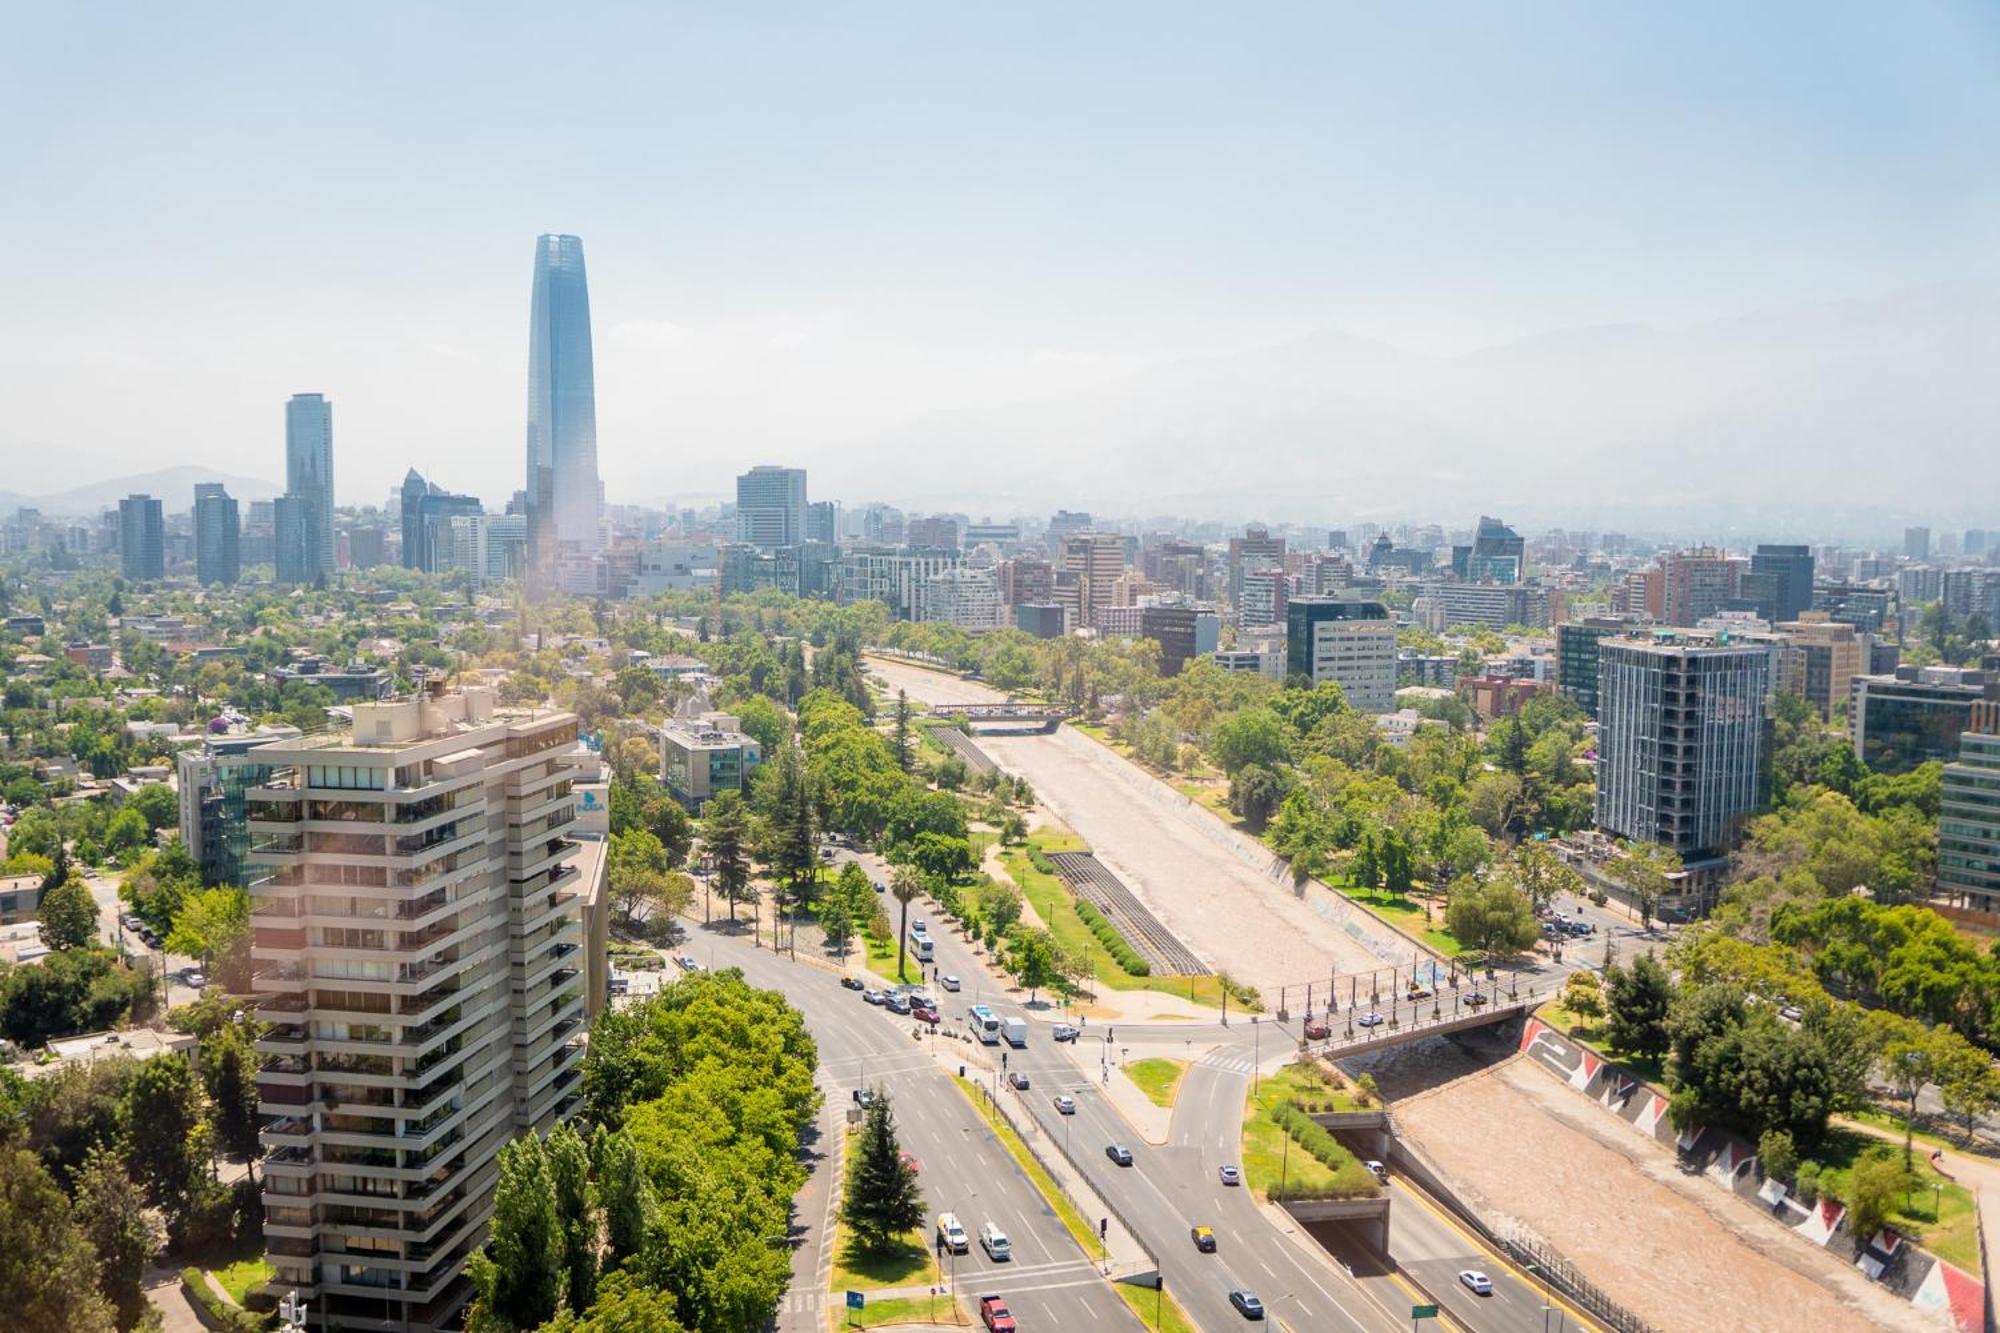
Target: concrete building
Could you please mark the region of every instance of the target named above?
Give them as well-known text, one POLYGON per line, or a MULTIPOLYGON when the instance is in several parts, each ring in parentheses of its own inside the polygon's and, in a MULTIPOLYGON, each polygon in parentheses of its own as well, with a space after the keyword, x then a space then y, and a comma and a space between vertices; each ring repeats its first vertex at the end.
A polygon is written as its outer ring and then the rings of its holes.
POLYGON ((635 588, 637 595, 651 597, 670 591, 688 591, 712 589, 718 579, 721 561, 721 549, 717 544, 680 541, 655 541, 641 548, 635 588))
POLYGON ((1286 675, 1306 675, 1316 684, 1326 680, 1338 681, 1350 705, 1362 711, 1378 714, 1393 709, 1397 680, 1396 625, 1387 608, 1379 601, 1344 598, 1303 598, 1291 601, 1287 615, 1286 675))
POLYGON ((1062 572, 1073 575, 1077 592, 1077 624, 1092 624, 1097 607, 1115 604, 1113 591, 1125 569, 1124 541, 1117 533, 1079 532, 1065 538, 1062 549, 1062 572))
POLYGON ((832 546, 838 543, 839 507, 834 501, 808 502, 805 524, 804 541, 832 546))
POLYGON ((761 748, 756 740, 741 732, 739 719, 727 713, 700 709, 695 699, 683 711, 660 728, 663 781, 675 798, 697 814, 709 798, 721 791, 741 791, 748 774, 762 761, 761 748))
POLYGON ((1244 630, 1285 624, 1290 591, 1289 579, 1284 570, 1276 566, 1267 565, 1241 571, 1237 601, 1238 613, 1238 627, 1244 630))
POLYGON ((1458 677, 1455 688, 1481 720, 1488 723, 1515 716, 1527 701, 1543 691, 1543 686, 1535 680, 1493 675, 1458 677))
POLYGON ((1989 913, 2000 912, 2000 734, 1968 731, 1961 736, 1958 758, 1944 768, 1936 886, 1940 897, 1958 905, 1989 913))
POLYGON ((229 496, 225 487, 218 483, 197 483, 194 488, 193 517, 197 579, 202 585, 232 585, 240 578, 240 521, 237 501, 229 496))
POLYGON ((1733 846, 1743 822, 1758 808, 1763 796, 1768 747, 1766 713, 1771 653, 1761 645, 1725 646, 1702 637, 1664 636, 1605 638, 1598 643, 1600 729, 1595 821, 1600 829, 1627 839, 1660 844, 1690 861, 1720 855, 1733 846))
POLYGON ((1885 625, 1898 616, 1897 596, 1895 590, 1889 587, 1854 583, 1819 583, 1814 586, 1812 610, 1826 612, 1830 620, 1853 625, 1860 631, 1871 634, 1880 634, 1885 625))
POLYGON ((1282 536, 1272 536, 1265 527, 1248 526, 1243 535, 1229 538, 1227 553, 1230 601, 1241 611, 1245 577, 1250 570, 1274 566, 1282 569, 1285 564, 1287 542, 1282 536))
POLYGON ((959 567, 944 570, 932 575, 925 581, 917 619, 944 623, 968 630, 992 630, 1006 626, 1005 609, 998 582, 991 570, 959 567))
POLYGON ((127 580, 138 582, 158 581, 164 577, 165 545, 163 506, 159 499, 143 494, 133 494, 119 501, 118 526, 121 572, 127 580))
POLYGON ((1912 526, 1905 529, 1904 540, 1904 554, 1907 559, 1921 561, 1929 559, 1931 554, 1931 529, 1926 526, 1912 526))
POLYGON ((1556 679, 1559 690, 1572 699, 1594 720, 1598 715, 1599 654, 1598 645, 1604 638, 1633 632, 1637 623, 1632 617, 1586 617, 1579 621, 1563 623, 1556 628, 1557 663, 1556 679))
POLYGON ((760 464, 737 478, 737 539, 765 550, 797 545, 806 539, 807 501, 807 473, 801 469, 760 464))
POLYGON ((1439 609, 1426 609, 1426 616, 1434 622, 1441 614, 1446 625, 1502 629, 1514 624, 1543 629, 1562 617, 1567 606, 1560 591, 1533 585, 1442 581, 1424 584, 1421 595, 1439 609))
POLYGON ((1728 608, 1738 594, 1739 563, 1711 547, 1672 553, 1662 558, 1664 619, 1670 626, 1689 627, 1728 608))
POLYGON ((1019 556, 1003 562, 997 569, 1003 600, 1010 606, 1047 603, 1053 598, 1054 582, 1054 568, 1048 561, 1030 556, 1019 556))
POLYGON ((265 1236, 275 1292, 298 1291, 330 1329, 449 1327, 467 1297, 462 1266, 484 1237, 501 1146, 521 1134, 545 1130, 578 1110, 585 1014, 583 893, 571 859, 577 719, 566 712, 496 712, 484 688, 354 706, 351 731, 260 746, 254 757, 270 774, 245 794, 256 989, 267 1030, 256 1046, 267 1058, 258 1080, 264 1147, 265 1236))
POLYGON ((920 610, 922 589, 930 578, 960 565, 958 552, 912 552, 878 547, 851 549, 842 554, 834 570, 835 597, 843 603, 876 600, 884 602, 898 619, 915 619, 920 610))
POLYGON ((1872 771, 1891 774, 1905 773, 1931 760, 1949 763, 1958 757, 1961 736, 1968 731, 1987 733, 2000 731, 2000 673, 1976 669, 1903 666, 1888 675, 1860 675, 1853 678, 1849 715, 1856 753, 1872 771))
POLYGON ((1847 624, 1832 622, 1822 613, 1805 612, 1807 619, 1784 622, 1775 627, 1784 649, 1781 655, 1779 688, 1804 697, 1823 717, 1836 718, 1851 700, 1853 678, 1868 672, 1870 637, 1847 624))
POLYGON ((40 905, 42 876, 38 874, 0 876, 0 926, 9 926, 37 920, 40 905))

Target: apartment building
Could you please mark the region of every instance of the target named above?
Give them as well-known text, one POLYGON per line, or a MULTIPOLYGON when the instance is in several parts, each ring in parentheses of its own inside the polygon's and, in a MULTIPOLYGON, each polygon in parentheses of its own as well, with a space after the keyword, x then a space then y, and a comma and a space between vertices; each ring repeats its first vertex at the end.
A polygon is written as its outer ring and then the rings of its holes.
POLYGON ((466 1299, 463 1264, 484 1239, 501 1146, 518 1135, 544 1129, 578 1109, 586 1002, 583 876, 572 863, 577 719, 567 712, 496 712, 489 689, 432 690, 414 698, 355 704, 351 730, 274 742, 249 753, 264 775, 243 793, 259 1016, 273 1026, 259 1042, 266 1237, 276 1291, 299 1291, 331 1329, 392 1327, 429 1333, 450 1323, 466 1299))

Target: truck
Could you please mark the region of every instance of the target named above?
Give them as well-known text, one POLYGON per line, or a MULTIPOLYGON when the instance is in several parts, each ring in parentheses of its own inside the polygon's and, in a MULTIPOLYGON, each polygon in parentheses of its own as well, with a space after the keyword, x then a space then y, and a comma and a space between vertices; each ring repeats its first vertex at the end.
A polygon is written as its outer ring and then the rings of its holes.
POLYGON ((1025 1019, 1018 1017, 1007 1017, 1002 1019, 1002 1035, 1008 1044, 1016 1048, 1023 1048, 1027 1043, 1028 1025, 1025 1019))
POLYGON ((979 1311, 983 1325, 991 1333, 1016 1333, 1017 1325, 1003 1298, 997 1295, 987 1295, 980 1298, 979 1311))

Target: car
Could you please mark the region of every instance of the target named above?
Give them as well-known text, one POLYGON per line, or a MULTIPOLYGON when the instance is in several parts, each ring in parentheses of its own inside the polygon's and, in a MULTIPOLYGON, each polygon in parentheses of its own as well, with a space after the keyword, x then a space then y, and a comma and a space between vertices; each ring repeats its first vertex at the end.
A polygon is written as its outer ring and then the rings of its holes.
POLYGON ((969 1237, 956 1215, 950 1211, 939 1214, 936 1225, 937 1244, 953 1254, 963 1254, 969 1251, 969 1237))
POLYGON ((676 957, 675 961, 680 968, 687 972, 693 973, 702 971, 702 965, 692 955, 683 954, 676 957))
POLYGON ((207 980, 206 974, 197 968, 190 968, 185 970, 182 976, 185 985, 191 988, 199 990, 205 987, 207 980))
POLYGON ((607 993, 611 995, 624 995, 630 993, 630 979, 622 976, 611 976, 607 982, 607 993))
POLYGON ((872 1105, 876 1097, 874 1088, 864 1087, 853 1089, 853 1100, 858 1104, 864 1107, 872 1105))
POLYGON ((1221 1165, 1219 1169, 1219 1178, 1222 1185, 1232 1187, 1241 1185, 1242 1179, 1240 1169, 1234 1165, 1221 1165))
POLYGON ((934 1007, 922 1004, 912 1004, 911 1009, 911 1016, 918 1021, 934 1025, 942 1021, 940 1011, 934 1007))
POLYGON ((900 1015, 909 1015, 914 1007, 906 996, 890 993, 883 997, 883 1006, 900 1015))
POLYGON ((1457 1274, 1459 1282, 1475 1294, 1481 1296, 1491 1296, 1493 1292, 1492 1282, 1484 1272, 1477 1270, 1462 1270, 1457 1274))
POLYGON ((1053 1105, 1060 1115, 1076 1115, 1076 1104, 1074 1099, 1067 1095, 1057 1095, 1053 1100, 1053 1105))
POLYGON ((1243 1289, 1231 1289, 1227 1295, 1230 1302, 1246 1320, 1258 1321, 1265 1319, 1265 1312, 1261 1300, 1253 1293, 1243 1289))
POLYGON ((1009 1085, 1018 1091, 1026 1091, 1030 1086, 1029 1075, 1021 1071, 1014 1071, 1009 1073, 1006 1080, 1009 1085))
POLYGON ((1105 1150, 1108 1158, 1121 1167, 1130 1167, 1133 1163, 1133 1157, 1129 1149, 1123 1145, 1114 1143, 1107 1146, 1105 1150))
POLYGON ((1413 1001, 1432 998, 1436 992, 1430 987, 1419 984, 1410 986, 1406 991, 1406 999, 1413 1001))
POLYGON ((955 975, 948 974, 939 978, 939 983, 943 989, 949 992, 958 992, 961 988, 960 979, 955 975))
POLYGON ((1303 1035, 1308 1040, 1325 1040, 1330 1038, 1331 1032, 1329 1024, 1323 1019, 1308 1019, 1303 1026, 1303 1035))
POLYGON ((1355 1020, 1356 1024, 1365 1028, 1370 1028, 1381 1025, 1385 1021, 1382 1015, 1378 1012, 1372 1010, 1355 1020))
POLYGON ((823 862, 832 863, 835 859, 835 853, 833 849, 829 847, 821 849, 820 856, 823 862))
POLYGON ((1005 1232, 995 1223, 988 1219, 981 1228, 979 1234, 979 1242, 989 1258, 995 1262, 1005 1262, 1011 1260, 1011 1243, 1005 1232))
POLYGON ((1057 1042, 1073 1042, 1079 1039, 1080 1031, 1076 1026, 1065 1023, 1057 1023, 1052 1030, 1052 1039, 1057 1042))
POLYGON ((1378 1160, 1369 1159, 1362 1162, 1363 1166, 1370 1171, 1378 1180, 1387 1182, 1387 1169, 1384 1163, 1378 1160))
POLYGON ((883 992, 872 989, 863 989, 862 996, 864 1002, 873 1006, 883 1006, 886 998, 883 992))
POLYGON ((1542 928, 1542 934, 1549 939, 1561 939, 1566 933, 1565 926, 1559 921, 1552 920, 1545 923, 1542 928))
POLYGON ((1207 1226, 1196 1226, 1191 1229, 1192 1243, 1198 1252, 1207 1253, 1214 1253, 1217 1248, 1217 1242, 1212 1229, 1207 1226))
POLYGON ((1463 1003, 1469 1007, 1478 1008, 1483 1006, 1489 1002, 1489 998, 1482 993, 1474 992, 1463 998, 1463 1003))
POLYGON ((840 983, 843 988, 859 992, 866 990, 866 985, 860 978, 849 975, 842 977, 840 983))
POLYGON ((884 893, 888 890, 885 883, 881 881, 875 881, 873 884, 873 891, 879 894, 884 893))
POLYGON ((979 1311, 982 1322, 988 1333, 1016 1333, 1017 1325, 1004 1300, 999 1295, 990 1295, 979 1298, 979 1311))

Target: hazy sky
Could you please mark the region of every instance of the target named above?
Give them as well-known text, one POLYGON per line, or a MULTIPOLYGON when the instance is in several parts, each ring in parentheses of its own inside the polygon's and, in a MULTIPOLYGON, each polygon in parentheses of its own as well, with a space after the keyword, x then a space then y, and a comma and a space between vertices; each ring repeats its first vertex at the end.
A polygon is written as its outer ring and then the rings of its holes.
POLYGON ((282 400, 302 389, 334 399, 340 499, 379 500, 409 464, 498 504, 521 479, 531 241, 542 230, 583 236, 595 307, 601 462, 613 501, 717 491, 752 462, 802 461, 930 412, 1030 399, 1173 358, 1248 349, 1329 328, 1443 352, 1577 323, 1686 321, 2000 271, 2000 6, 1965 3, 1171 4, 908 3, 896 5, 43 4, 12 9, 0 90, 7 148, 0 212, 0 489, 34 492, 181 461, 281 479, 282 400))

